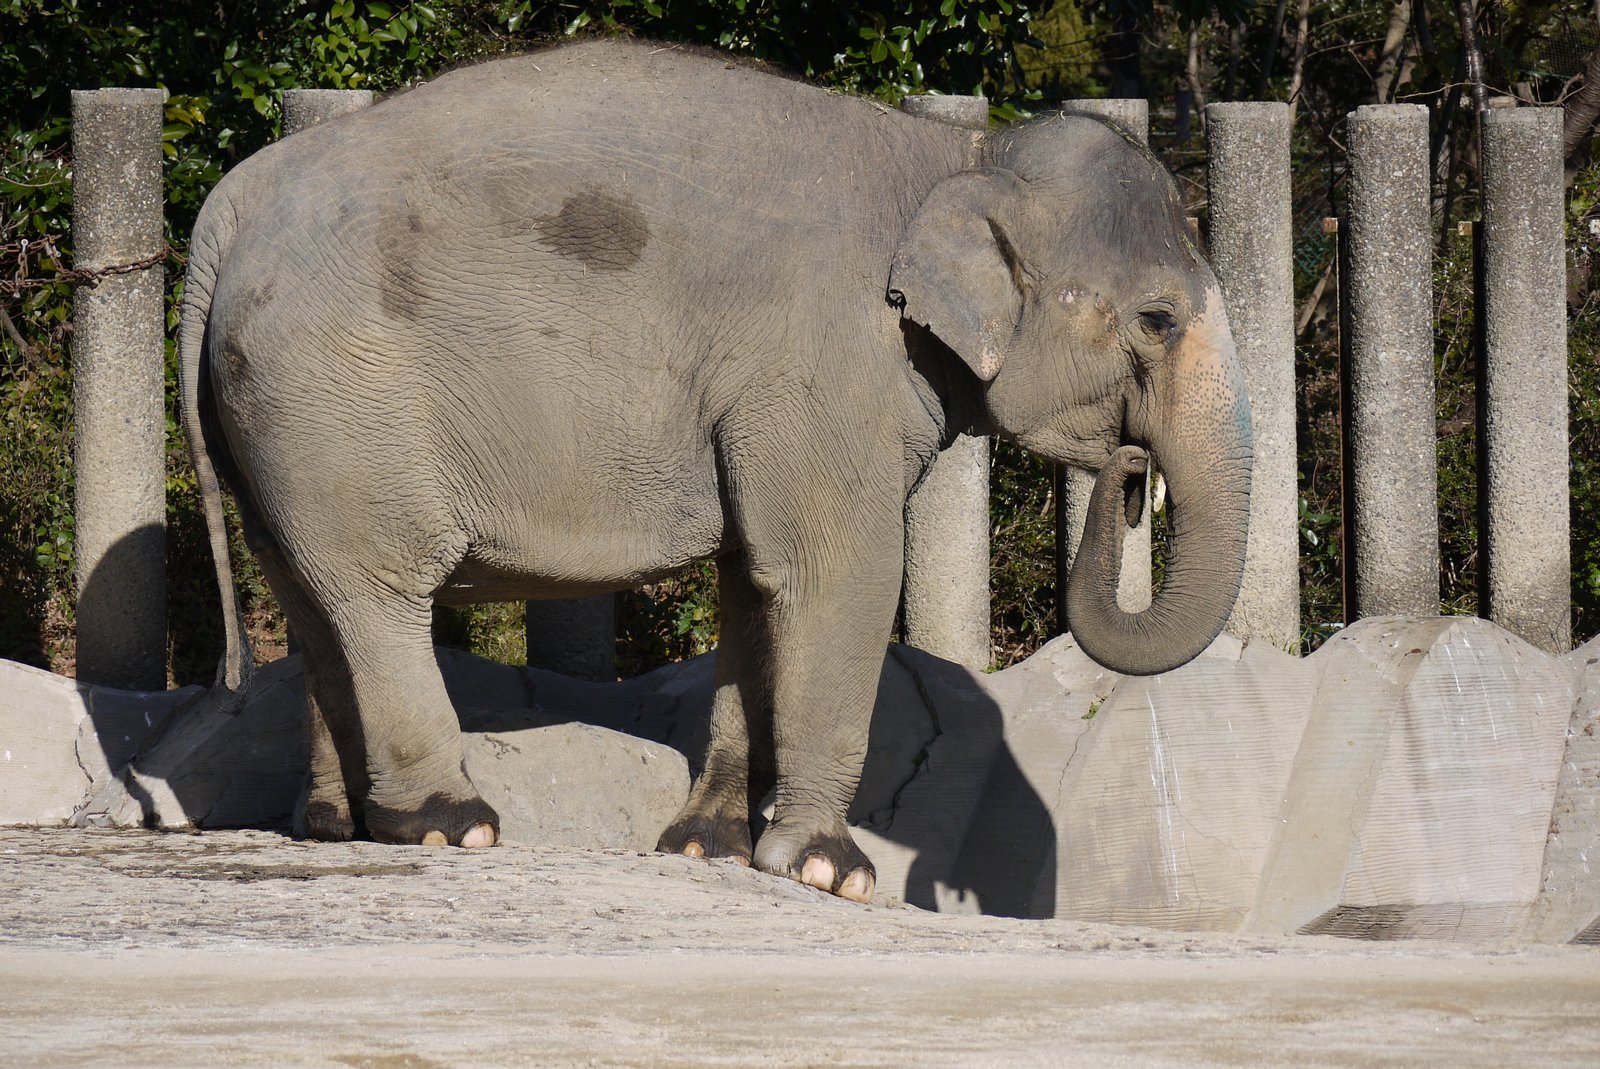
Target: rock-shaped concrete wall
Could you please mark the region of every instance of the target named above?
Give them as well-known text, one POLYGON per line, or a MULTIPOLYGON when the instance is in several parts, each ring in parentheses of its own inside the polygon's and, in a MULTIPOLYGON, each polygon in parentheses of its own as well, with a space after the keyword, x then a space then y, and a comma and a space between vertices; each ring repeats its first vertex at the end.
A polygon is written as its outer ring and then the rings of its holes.
POLYGON ((1600 944, 1600 636, 1564 657, 1576 677, 1576 699, 1566 733, 1565 750, 1558 778, 1545 853, 1540 895, 1522 935, 1534 941, 1600 944))
POLYGON ((1518 931, 1538 898, 1540 868, 1573 694, 1571 668, 1485 621, 1469 618, 1376 618, 1362 621, 1335 636, 1309 660, 1321 664, 1322 675, 1286 799, 1280 834, 1248 929, 1258 931, 1302 931, 1373 937, 1489 938, 1518 931))
MULTIPOLYGON (((1063 635, 1021 665, 987 676, 901 645, 886 654, 865 775, 851 814, 857 837, 879 868, 879 891, 936 911, 1097 920, 1181 929, 1471 939, 1600 940, 1600 748, 1600 639, 1563 658, 1550 657, 1485 621, 1468 618, 1370 618, 1348 628, 1307 659, 1224 635, 1194 663, 1160 677, 1126 678, 1104 671, 1063 635)), ((298 659, 264 668, 249 707, 201 732, 157 730, 165 717, 200 719, 201 691, 143 695, 88 687, 22 666, 0 665, 1 823, 124 822, 141 818, 163 825, 288 826, 304 772, 298 659), (151 764, 176 770, 158 781, 114 774, 149 731, 157 748, 188 747, 151 764)), ((681 803, 704 754, 715 655, 614 684, 590 683, 437 651, 466 734, 469 771, 516 841, 648 850, 681 803)))

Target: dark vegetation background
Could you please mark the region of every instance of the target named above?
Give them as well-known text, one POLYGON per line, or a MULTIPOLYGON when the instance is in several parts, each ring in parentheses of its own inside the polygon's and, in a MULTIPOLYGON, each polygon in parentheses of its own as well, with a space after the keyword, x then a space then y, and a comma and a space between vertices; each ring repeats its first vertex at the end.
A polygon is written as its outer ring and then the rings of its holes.
MULTIPOLYGON (((1332 241, 1320 225, 1342 203, 1342 118, 1357 105, 1397 100, 1431 108, 1435 164, 1438 429, 1443 557, 1439 588, 1447 612, 1475 612, 1477 577, 1474 365, 1470 242, 1456 226, 1477 216, 1474 107, 1499 94, 1567 109, 1574 635, 1600 632, 1600 304, 1594 268, 1600 241, 1600 177, 1589 135, 1600 106, 1600 26, 1589 2, 1523 3, 1506 0, 1176 0, 693 0, 361 2, 0 0, 0 360, 0 657, 73 672, 73 532, 71 302, 69 95, 73 88, 155 85, 167 89, 166 126, 169 328, 174 327, 188 230, 206 193, 225 170, 279 133, 279 92, 290 87, 392 90, 464 61, 584 34, 625 34, 699 43, 763 59, 826 85, 891 101, 919 91, 987 94, 1002 122, 1077 96, 1147 96, 1152 106, 1152 145, 1174 170, 1193 213, 1205 218, 1202 105, 1222 99, 1286 99, 1295 106, 1295 200, 1303 614, 1307 650, 1341 626, 1339 384, 1332 241)), ((1004 665, 1032 653, 1054 628, 1053 511, 1047 465, 999 442, 992 490, 995 663, 1004 665)), ((200 508, 180 426, 169 411, 168 485, 171 675, 175 683, 209 682, 220 647, 220 619, 200 508)), ((629 674, 716 644, 714 567, 703 564, 672 580, 620 598, 621 671, 629 674)), ((439 613, 440 640, 510 662, 524 657, 520 605, 497 605, 439 613)), ((282 654, 285 622, 236 535, 233 555, 259 659, 282 654)))

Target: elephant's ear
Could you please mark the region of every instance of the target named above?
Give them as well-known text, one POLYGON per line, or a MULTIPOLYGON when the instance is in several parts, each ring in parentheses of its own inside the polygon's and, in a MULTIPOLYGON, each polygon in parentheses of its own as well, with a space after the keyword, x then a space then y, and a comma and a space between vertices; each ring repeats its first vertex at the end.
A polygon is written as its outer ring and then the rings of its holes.
POLYGON ((998 374, 1024 305, 1024 267, 1009 234, 1014 231, 1027 192, 1021 180, 1009 170, 988 168, 962 171, 939 182, 920 206, 901 239, 891 267, 887 297, 901 307, 903 316, 927 327, 987 383, 998 374))

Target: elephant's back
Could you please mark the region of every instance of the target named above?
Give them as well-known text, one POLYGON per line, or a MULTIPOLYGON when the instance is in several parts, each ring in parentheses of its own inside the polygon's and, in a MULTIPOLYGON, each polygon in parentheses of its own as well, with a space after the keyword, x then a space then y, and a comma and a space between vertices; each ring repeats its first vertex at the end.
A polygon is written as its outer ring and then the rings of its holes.
POLYGON ((437 255, 476 249, 529 260, 575 261, 578 269, 622 271, 640 262, 649 244, 687 260, 760 252, 770 261, 776 240, 796 256, 823 252, 840 271, 869 256, 880 273, 906 219, 934 181, 962 165, 962 134, 879 105, 708 56, 623 42, 597 41, 467 66, 372 106, 287 138, 242 164, 256 192, 245 226, 269 239, 263 244, 331 243, 380 267, 432 249, 437 255))

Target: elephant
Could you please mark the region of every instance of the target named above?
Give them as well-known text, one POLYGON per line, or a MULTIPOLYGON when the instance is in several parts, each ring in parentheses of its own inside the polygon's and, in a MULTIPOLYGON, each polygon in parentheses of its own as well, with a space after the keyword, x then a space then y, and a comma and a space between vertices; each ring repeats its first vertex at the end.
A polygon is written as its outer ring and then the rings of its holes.
POLYGON ((862 769, 872 701, 900 595, 906 498, 957 433, 1000 434, 1049 459, 1099 473, 1067 610, 1087 653, 1118 672, 1161 673, 1197 655, 1227 621, 1243 572, 1252 450, 1248 401, 1218 281, 1190 237, 1172 178, 1143 146, 1093 117, 1052 114, 999 130, 970 131, 679 47, 596 39, 466 67, 268 146, 228 173, 205 202, 193 233, 180 331, 181 399, 230 628, 222 683, 243 689, 249 668, 227 556, 220 486, 234 489, 245 536, 301 643, 312 755, 304 832, 313 839, 494 846, 499 821, 466 776, 459 727, 431 650, 433 606, 590 595, 647 584, 701 558, 717 560, 722 624, 709 749, 685 807, 660 838, 660 850, 745 863, 858 902, 871 899, 876 875, 844 821, 862 769), (1167 480, 1173 543, 1164 585, 1145 612, 1117 608, 1117 547, 1139 505, 1152 456, 1167 480), (752 837, 752 807, 771 794, 772 819, 752 837))

